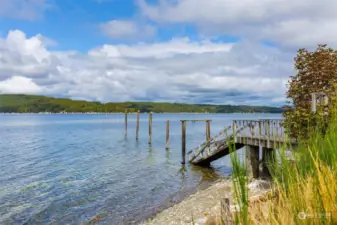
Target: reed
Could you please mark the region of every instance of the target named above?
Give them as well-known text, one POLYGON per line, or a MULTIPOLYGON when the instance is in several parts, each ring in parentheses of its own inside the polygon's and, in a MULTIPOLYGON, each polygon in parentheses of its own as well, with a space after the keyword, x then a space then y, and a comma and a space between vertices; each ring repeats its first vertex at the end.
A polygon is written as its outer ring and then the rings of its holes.
MULTIPOLYGON (((302 140, 299 140, 299 145, 295 151, 289 151, 288 145, 285 145, 281 148, 277 150, 277 159, 275 164, 268 165, 274 184, 270 195, 263 200, 252 203, 249 202, 248 195, 248 182, 246 174, 246 165, 238 159, 235 149, 231 150, 231 157, 233 168, 234 198, 241 211, 235 215, 235 224, 276 224, 280 225, 284 224, 288 225, 299 224, 337 224, 337 112, 332 112, 329 121, 329 126, 327 128, 325 119, 317 117, 314 122, 317 125, 309 128, 309 136, 302 140)), ((224 224, 220 222, 217 224, 224 224)))

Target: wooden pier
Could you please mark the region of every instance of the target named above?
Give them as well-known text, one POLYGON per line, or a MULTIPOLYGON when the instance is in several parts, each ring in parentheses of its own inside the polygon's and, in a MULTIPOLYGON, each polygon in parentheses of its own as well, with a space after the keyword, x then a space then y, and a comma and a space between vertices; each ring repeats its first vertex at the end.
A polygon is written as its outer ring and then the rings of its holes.
POLYGON ((297 143, 295 139, 290 139, 285 135, 284 128, 282 125, 282 120, 235 120, 232 125, 228 127, 209 140, 203 143, 198 147, 188 152, 188 159, 189 163, 200 166, 209 166, 210 163, 222 157, 230 154, 230 152, 246 147, 246 163, 248 167, 249 175, 255 178, 259 177, 259 150, 262 146, 263 157, 262 158, 262 164, 266 165, 268 160, 272 160, 273 156, 273 150, 277 149, 285 144, 295 147, 297 143))
MULTIPOLYGON (((271 160, 275 160, 274 151, 287 143, 287 146, 296 147, 297 143, 296 139, 291 139, 286 136, 284 128, 282 124, 283 120, 274 119, 254 120, 234 120, 232 124, 213 137, 211 137, 211 124, 212 120, 204 119, 199 120, 181 120, 181 151, 182 159, 181 163, 184 165, 186 162, 186 155, 189 163, 199 166, 209 166, 214 161, 244 147, 246 148, 246 163, 248 171, 248 175, 255 178, 259 177, 259 166, 262 162, 262 173, 268 173, 267 165, 271 160), (197 122, 201 122, 205 123, 205 141, 199 146, 186 154, 186 128, 188 122, 196 123, 197 122), (260 158, 260 149, 262 147, 262 156, 260 158), (260 162, 259 158, 263 160, 260 162)), ((170 121, 166 120, 166 150, 169 150, 170 128, 170 121)), ((149 137, 148 144, 152 145, 152 111, 149 114, 149 137)), ((138 140, 140 111, 138 111, 136 115, 136 140, 138 140)), ((127 135, 128 122, 127 111, 125 113, 125 135, 127 135)))

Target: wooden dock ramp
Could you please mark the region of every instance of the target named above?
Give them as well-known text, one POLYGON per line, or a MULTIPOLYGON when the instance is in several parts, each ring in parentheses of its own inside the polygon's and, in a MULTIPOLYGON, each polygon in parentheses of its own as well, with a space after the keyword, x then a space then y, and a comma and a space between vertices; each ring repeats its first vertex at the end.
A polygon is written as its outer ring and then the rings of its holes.
MULTIPOLYGON (((292 146, 296 145, 296 140, 291 140, 285 135, 284 128, 282 124, 282 120, 268 120, 235 120, 232 125, 223 130, 213 137, 196 148, 188 152, 188 159, 189 163, 200 166, 209 166, 211 162, 229 154, 232 151, 238 150, 246 146, 249 153, 250 157, 254 157, 254 162, 259 156, 259 148, 261 147, 266 152, 271 152, 270 150, 276 149, 282 146, 286 143, 290 143, 292 146)), ((252 166, 256 168, 256 165, 252 166)))

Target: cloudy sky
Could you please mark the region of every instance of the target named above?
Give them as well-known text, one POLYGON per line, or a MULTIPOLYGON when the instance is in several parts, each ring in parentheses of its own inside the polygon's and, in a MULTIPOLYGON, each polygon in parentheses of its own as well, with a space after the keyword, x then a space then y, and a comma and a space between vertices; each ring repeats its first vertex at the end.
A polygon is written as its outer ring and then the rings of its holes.
POLYGON ((285 101, 284 95, 288 78, 294 74, 293 61, 297 49, 303 47, 313 49, 321 42, 337 48, 337 0, 162 0, 0 0, 0 93, 24 93, 100 101, 160 101, 198 103, 265 105, 283 105, 285 101))

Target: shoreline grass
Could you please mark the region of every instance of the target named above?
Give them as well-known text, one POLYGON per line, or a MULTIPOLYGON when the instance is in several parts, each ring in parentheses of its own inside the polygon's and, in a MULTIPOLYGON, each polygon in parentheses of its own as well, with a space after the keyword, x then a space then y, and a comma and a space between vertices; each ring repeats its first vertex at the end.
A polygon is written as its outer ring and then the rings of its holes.
MULTIPOLYGON (((272 194, 266 199, 250 205, 247 195, 248 187, 245 164, 239 161, 235 150, 232 151, 231 156, 233 167, 233 178, 238 182, 233 182, 234 186, 234 197, 241 210, 234 216, 235 224, 277 224, 281 225, 306 224, 337 224, 337 113, 334 114, 329 121, 329 127, 322 132, 322 128, 326 123, 319 121, 315 127, 311 127, 310 135, 306 138, 300 139, 298 147, 295 151, 291 151, 289 157, 288 145, 276 151, 278 156, 276 162, 268 166, 270 171, 273 182, 272 194)), ((222 221, 217 224, 224 224, 222 221)))

